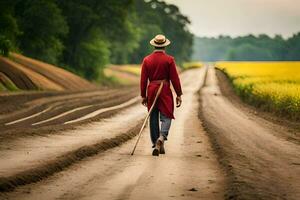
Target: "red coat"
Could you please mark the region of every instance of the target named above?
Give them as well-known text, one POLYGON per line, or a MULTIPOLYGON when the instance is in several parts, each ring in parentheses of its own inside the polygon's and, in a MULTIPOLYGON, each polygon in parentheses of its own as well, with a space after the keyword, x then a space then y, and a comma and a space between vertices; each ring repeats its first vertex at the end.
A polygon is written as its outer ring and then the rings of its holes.
POLYGON ((161 93, 157 101, 157 106, 160 112, 162 112, 166 117, 174 119, 173 110, 174 112, 174 104, 172 92, 170 88, 170 80, 178 97, 182 95, 182 91, 179 77, 177 72, 176 67, 175 61, 173 57, 168 55, 163 51, 154 51, 153 53, 144 58, 141 71, 141 78, 140 82, 141 96, 143 97, 147 97, 147 106, 149 110, 152 105, 159 87, 160 83, 150 81, 157 80, 162 80, 166 79, 168 83, 164 83, 161 93), (149 84, 147 83, 149 79, 149 84))

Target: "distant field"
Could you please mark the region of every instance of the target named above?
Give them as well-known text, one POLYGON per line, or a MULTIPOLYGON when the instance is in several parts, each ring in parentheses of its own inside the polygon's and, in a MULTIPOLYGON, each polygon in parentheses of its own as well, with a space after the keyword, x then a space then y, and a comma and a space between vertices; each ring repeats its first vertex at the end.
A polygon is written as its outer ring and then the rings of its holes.
MULTIPOLYGON (((126 65, 112 65, 105 68, 104 72, 106 76, 111 78, 116 82, 119 84, 124 85, 135 85, 139 84, 141 71, 141 65, 135 64, 130 64, 126 65)), ((182 71, 180 70, 185 70, 194 68, 198 68, 203 66, 203 63, 199 62, 188 62, 183 64, 182 68, 177 68, 178 72, 182 71)))
POLYGON ((216 67, 222 70, 228 75, 232 82, 236 93, 241 96, 243 100, 267 110, 276 112, 283 115, 287 115, 292 118, 298 120, 300 119, 300 62, 217 62, 216 67))
POLYGON ((134 75, 140 76, 141 72, 141 65, 124 65, 126 66, 122 66, 120 69, 121 71, 133 74, 134 75))
POLYGON ((201 62, 187 62, 183 64, 183 69, 185 70, 195 68, 199 68, 204 66, 205 65, 201 62))
POLYGON ((140 71, 140 65, 112 65, 105 68, 104 72, 107 77, 112 78, 112 80, 118 84, 123 85, 136 85, 139 83, 140 71))

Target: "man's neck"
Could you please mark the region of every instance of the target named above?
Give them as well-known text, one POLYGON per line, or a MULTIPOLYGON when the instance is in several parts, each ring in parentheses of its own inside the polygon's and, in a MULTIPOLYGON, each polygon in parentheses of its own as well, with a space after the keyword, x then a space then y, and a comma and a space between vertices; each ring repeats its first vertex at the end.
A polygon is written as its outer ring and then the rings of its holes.
POLYGON ((165 52, 165 50, 163 49, 156 49, 152 52, 165 52))

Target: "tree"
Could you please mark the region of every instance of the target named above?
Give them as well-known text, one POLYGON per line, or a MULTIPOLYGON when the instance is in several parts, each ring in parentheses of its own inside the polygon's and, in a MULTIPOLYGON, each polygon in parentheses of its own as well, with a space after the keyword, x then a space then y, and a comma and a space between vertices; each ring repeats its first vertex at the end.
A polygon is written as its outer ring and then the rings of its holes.
POLYGON ((111 54, 113 60, 116 62, 120 62, 126 59, 127 55, 125 54, 118 54, 120 48, 132 48, 130 41, 133 41, 134 33, 132 26, 128 20, 130 7, 132 4, 132 0, 111 1, 101 0, 75 0, 71 1, 67 0, 56 0, 59 7, 63 10, 63 14, 67 21, 69 28, 69 35, 64 39, 65 48, 63 58, 64 65, 69 66, 82 74, 85 74, 85 78, 95 78, 96 74, 102 74, 103 67, 109 62, 108 58, 111 54), (94 70, 85 72, 85 68, 93 68, 94 70), (89 66, 83 67, 83 64, 87 64, 89 62, 89 66), (96 54, 95 52, 99 53, 97 58, 95 58, 96 54), (95 74, 87 74, 89 73, 97 73, 95 74), (84 52, 85 49, 89 52, 84 52), (93 61, 94 66, 91 66, 93 61))
POLYGON ((286 54, 285 57, 286 60, 299 61, 300 59, 300 32, 296 34, 295 34, 290 38, 287 41, 287 43, 285 47, 286 54))
POLYGON ((237 61, 256 61, 271 60, 272 58, 272 56, 270 52, 263 49, 250 44, 243 44, 239 46, 230 50, 228 54, 228 60, 237 61))
POLYGON ((170 4, 165 3, 164 1, 154 0, 150 0, 148 1, 136 1, 135 5, 138 18, 137 23, 136 21, 137 26, 141 27, 141 36, 140 47, 135 51, 134 55, 131 60, 132 62, 136 63, 140 63, 143 57, 152 51, 151 45, 150 47, 149 42, 156 34, 164 34, 170 39, 172 43, 168 50, 169 53, 174 56, 179 63, 189 60, 191 55, 192 50, 193 36, 188 30, 187 26, 190 22, 186 16, 182 15, 180 11, 177 6, 170 4))
POLYGON ((216 38, 205 38, 195 37, 194 50, 193 59, 198 60, 210 61, 227 60, 259 60, 270 61, 293 60, 300 60, 299 49, 300 51, 300 32, 292 37, 286 40, 280 35, 276 35, 276 36, 272 38, 265 34, 257 35, 259 36, 249 35, 241 37, 232 38, 223 36, 216 38))
POLYGON ((103 39, 102 32, 98 29, 94 29, 86 39, 80 43, 80 45, 78 48, 77 54, 74 58, 74 62, 77 63, 77 71, 78 71, 86 78, 90 80, 96 80, 104 77, 103 70, 104 66, 109 62, 110 51, 109 50, 109 42, 103 39))
POLYGON ((15 1, 0 1, 0 10, 1 8, 0 17, 0 55, 8 56, 10 50, 16 49, 16 38, 19 33, 19 28, 18 30, 17 22, 14 16, 14 11, 15 1))
POLYGON ((124 64, 129 62, 140 63, 142 58, 151 52, 152 48, 149 44, 150 39, 157 34, 161 33, 166 35, 171 39, 172 44, 168 51, 175 56, 179 63, 189 59, 192 48, 193 36, 186 27, 190 22, 188 18, 180 13, 178 7, 160 0, 117 0, 113 1, 101 0, 1 0, 0 26, 1 30, 0 35, 0 53, 7 55, 10 50, 18 50, 25 55, 35 58, 54 64, 60 65, 89 79, 94 80, 102 77, 104 67, 109 63, 124 64))
POLYGON ((15 14, 18 21, 18 24, 22 33, 18 38, 19 44, 20 49, 23 51, 25 55, 45 61, 54 64, 58 64, 58 59, 61 54, 63 49, 62 38, 65 37, 68 31, 68 27, 65 20, 61 14, 61 11, 55 3, 54 0, 20 0, 15 6, 15 14))
POLYGON ((110 49, 111 53, 111 57, 110 61, 113 63, 118 64, 125 64, 131 62, 131 58, 133 55, 135 50, 139 47, 141 43, 140 43, 142 31, 140 27, 136 25, 137 20, 137 16, 133 6, 131 6, 129 11, 128 16, 124 22, 125 27, 124 28, 122 35, 118 40, 113 40, 111 43, 110 49))

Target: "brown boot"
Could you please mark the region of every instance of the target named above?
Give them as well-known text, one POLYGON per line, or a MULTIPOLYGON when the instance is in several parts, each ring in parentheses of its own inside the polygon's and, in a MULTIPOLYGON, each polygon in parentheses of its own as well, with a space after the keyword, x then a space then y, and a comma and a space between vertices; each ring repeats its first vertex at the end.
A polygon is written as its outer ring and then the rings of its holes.
POLYGON ((159 156, 160 151, 161 147, 163 145, 163 141, 160 136, 157 140, 156 145, 152 153, 153 156, 159 156))
POLYGON ((158 153, 162 154, 165 154, 164 141, 163 141, 160 148, 160 152, 158 153))
POLYGON ((161 154, 165 154, 164 142, 164 138, 161 134, 160 137, 158 139, 160 142, 160 146, 159 153, 161 154))

